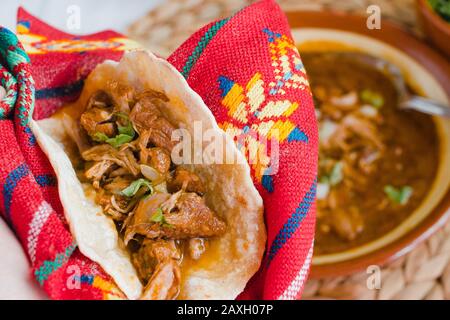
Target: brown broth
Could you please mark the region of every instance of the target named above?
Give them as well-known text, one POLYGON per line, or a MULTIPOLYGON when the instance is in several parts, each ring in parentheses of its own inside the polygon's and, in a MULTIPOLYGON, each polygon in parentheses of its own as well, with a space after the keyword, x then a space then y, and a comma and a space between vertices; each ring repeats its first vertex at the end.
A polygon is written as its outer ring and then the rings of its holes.
MULTIPOLYGON (((396 89, 384 74, 372 68, 349 59, 340 59, 335 55, 328 56, 323 53, 308 52, 302 55, 303 60, 313 92, 318 86, 336 90, 343 94, 353 91, 360 92, 366 88, 381 93, 385 103, 378 111, 383 119, 382 123, 376 124, 379 137, 386 147, 378 164, 378 169, 373 173, 364 175, 369 182, 366 187, 344 190, 349 194, 350 202, 343 210, 347 210, 351 206, 355 206, 362 217, 364 224, 364 230, 353 240, 344 239, 335 232, 322 230, 323 225, 332 223, 333 212, 328 212, 321 214, 320 210, 332 210, 318 205, 318 215, 315 242, 315 254, 320 255, 340 252, 372 241, 392 230, 408 217, 422 202, 430 189, 437 171, 439 146, 437 133, 435 125, 431 117, 412 111, 402 111, 397 108, 398 99, 396 89), (390 203, 386 205, 379 205, 389 200, 384 190, 385 185, 402 186, 407 185, 413 188, 413 194, 405 205, 390 203)), ((331 156, 321 151, 319 159, 331 156)), ((316 106, 320 111, 321 104, 316 101, 316 106)), ((319 169, 319 181, 321 173, 319 169)))

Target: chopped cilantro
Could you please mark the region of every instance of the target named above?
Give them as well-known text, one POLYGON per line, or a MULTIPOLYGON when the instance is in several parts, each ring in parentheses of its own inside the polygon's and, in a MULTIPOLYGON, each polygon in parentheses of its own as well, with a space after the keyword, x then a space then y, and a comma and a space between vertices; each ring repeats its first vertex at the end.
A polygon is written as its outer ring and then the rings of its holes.
POLYGON ((143 178, 141 178, 139 179, 134 181, 126 188, 121 191, 122 195, 129 197, 131 197, 135 195, 139 190, 142 186, 144 186, 148 188, 151 194, 152 192, 153 194, 153 188, 151 183, 147 180, 143 178))
POLYGON ((94 136, 93 135, 93 140, 99 142, 105 142, 109 144, 115 148, 117 148, 126 143, 130 142, 134 139, 135 135, 134 129, 128 116, 124 113, 116 113, 115 115, 124 120, 127 124, 124 126, 118 126, 118 130, 119 134, 114 137, 110 138, 105 134, 101 132, 96 132, 94 136))
POLYGON ((384 99, 382 95, 376 92, 372 91, 368 89, 365 89, 360 93, 360 97, 362 101, 369 104, 378 109, 382 107, 384 104, 384 99))
POLYGON ((154 214, 152 215, 151 220, 152 221, 166 227, 174 227, 166 221, 165 217, 161 208, 157 208, 154 214))
POLYGON ((125 134, 120 134, 112 138, 108 138, 108 139, 104 141, 109 144, 115 148, 117 148, 122 145, 126 143, 130 142, 133 140, 133 136, 132 136, 125 134))
POLYGON ((395 203, 402 205, 404 205, 407 203, 413 192, 413 189, 409 186, 405 186, 398 188, 396 188, 390 185, 388 185, 384 187, 384 191, 390 200, 395 203))
POLYGON ((134 137, 135 133, 134 129, 128 115, 124 113, 119 112, 119 113, 114 114, 118 117, 124 120, 127 124, 124 126, 118 126, 119 135, 120 134, 122 134, 134 137))
POLYGON ((96 132, 94 135, 93 139, 98 142, 104 142, 110 138, 105 134, 101 132, 96 132))

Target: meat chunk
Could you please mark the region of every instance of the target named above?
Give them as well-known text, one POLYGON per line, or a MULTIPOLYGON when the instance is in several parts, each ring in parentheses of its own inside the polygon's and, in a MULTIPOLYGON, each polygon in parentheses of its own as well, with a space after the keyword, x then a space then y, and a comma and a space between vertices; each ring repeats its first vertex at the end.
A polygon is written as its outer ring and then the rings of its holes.
POLYGON ((82 158, 86 161, 100 161, 107 160, 112 161, 121 167, 125 167, 125 163, 122 160, 118 159, 120 153, 109 144, 100 144, 95 146, 88 149, 81 153, 82 158))
POLYGON ((131 111, 130 118, 138 132, 141 133, 145 130, 150 129, 155 121, 161 116, 161 112, 159 110, 150 100, 146 99, 142 99, 137 102, 131 111))
POLYGON ((145 96, 138 101, 137 101, 130 114, 130 118, 135 128, 141 135, 145 133, 149 136, 147 141, 158 147, 166 148, 170 152, 175 144, 176 142, 171 140, 173 130, 175 130, 174 126, 165 118, 162 115, 155 102, 155 98, 147 96, 145 96))
POLYGON ((109 122, 110 123, 103 123, 97 124, 95 128, 96 132, 99 132, 104 134, 109 137, 111 137, 115 136, 117 132, 116 127, 117 126, 113 123, 109 122))
POLYGON ((153 124, 151 128, 150 135, 150 142, 156 146, 164 148, 171 152, 173 148, 177 142, 172 140, 172 133, 175 129, 165 118, 161 117, 156 120, 153 124))
POLYGON ((159 239, 157 240, 145 239, 142 244, 138 251, 132 255, 132 261, 137 271, 139 276, 144 282, 148 281, 155 269, 158 264, 172 260, 170 259, 178 260, 182 257, 174 241, 172 240, 165 240, 159 239))
POLYGON ((88 137, 88 136, 85 131, 78 124, 72 117, 65 113, 63 115, 63 123, 64 127, 66 130, 68 135, 75 143, 76 144, 79 151, 81 153, 85 151, 90 148, 90 143, 88 137))
POLYGON ((144 198, 140 200, 133 214, 129 218, 125 226, 125 230, 124 241, 126 245, 130 240, 132 240, 135 234, 140 234, 145 236, 149 232, 151 227, 154 223, 152 222, 152 218, 158 208, 160 208, 163 203, 169 199, 170 195, 162 193, 156 193, 151 196, 144 198))
POLYGON ((158 147, 148 148, 141 150, 141 158, 140 160, 141 164, 148 164, 159 172, 164 174, 168 172, 171 164, 171 160, 169 152, 166 149, 158 147))
POLYGON ((104 213, 110 216, 113 220, 118 221, 122 221, 127 218, 127 213, 130 209, 127 207, 131 207, 126 198, 119 195, 115 196, 109 193, 102 189, 99 189, 95 196, 95 200, 97 204, 101 205, 104 213))
POLYGON ((112 161, 104 160, 103 160, 92 165, 85 173, 86 178, 90 180, 94 180, 93 184, 95 188, 99 188, 99 182, 103 175, 112 167, 113 163, 112 161))
POLYGON ((157 193, 150 197, 142 199, 139 203, 134 213, 126 227, 125 238, 125 243, 131 240, 135 234, 140 234, 151 239, 161 238, 176 239, 187 239, 191 238, 221 236, 225 231, 227 225, 220 219, 216 215, 205 203, 203 198, 194 193, 184 193, 180 192, 171 196, 169 194, 157 193), (155 219, 159 210, 163 211, 163 215, 155 219), (166 201, 173 204, 166 205, 166 201))
POLYGON ((372 122, 367 119, 352 114, 348 114, 343 120, 342 123, 344 128, 350 130, 364 139, 371 143, 379 149, 382 150, 384 149, 384 145, 380 139, 377 128, 372 122))
POLYGON ((108 180, 103 187, 105 190, 113 194, 117 195, 121 195, 123 190, 129 186, 133 181, 134 178, 130 176, 125 175, 123 176, 119 176, 115 177, 112 179, 108 180))
POLYGON ((179 198, 174 209, 170 213, 165 214, 165 218, 168 224, 172 226, 171 228, 163 228, 163 234, 168 237, 181 239, 185 238, 202 237, 209 237, 222 235, 225 231, 226 227, 225 223, 217 217, 217 216, 205 203, 204 199, 195 193, 183 193, 179 198))
POLYGON ((119 151, 118 155, 118 159, 122 160, 124 164, 124 167, 129 170, 129 172, 135 176, 137 176, 140 172, 140 168, 138 163, 133 153, 130 149, 124 149, 119 151))
POLYGON ((163 104, 169 101, 166 95, 161 92, 159 92, 152 90, 146 90, 146 91, 136 94, 135 98, 136 102, 135 107, 137 106, 138 108, 135 113, 139 111, 144 113, 142 114, 135 114, 138 123, 138 127, 148 128, 152 121, 158 117, 162 117, 161 116, 160 108, 163 107, 163 104))
POLYGON ((130 111, 130 104, 132 104, 134 100, 134 91, 132 87, 124 85, 116 81, 108 81, 108 88, 114 103, 114 107, 115 111, 122 113, 128 114, 130 111))
POLYGON ((172 240, 155 240, 145 239, 138 251, 132 257, 132 261, 137 271, 139 276, 146 284, 141 299, 150 300, 175 299, 178 294, 180 283, 180 268, 178 262, 182 257, 174 241, 172 240))
POLYGON ((115 128, 113 123, 104 123, 111 119, 113 115, 112 111, 104 108, 93 107, 87 110, 81 115, 80 120, 81 125, 86 131, 90 136, 94 138, 98 132, 102 133, 110 137, 114 136, 116 132, 115 128))
POLYGON ((169 261, 159 264, 156 268, 151 278, 145 287, 142 295, 140 299, 143 300, 173 300, 178 296, 180 289, 181 277, 181 273, 179 265, 173 260, 169 260, 169 261))
POLYGON ((111 107, 113 106, 113 102, 112 98, 109 94, 102 90, 99 90, 94 93, 89 99, 88 104, 86 109, 89 109, 93 107, 104 108, 111 107))
POLYGON ((170 212, 164 214, 164 219, 166 223, 155 223, 150 226, 145 235, 150 238, 154 238, 163 237, 173 239, 186 239, 198 237, 207 237, 220 236, 225 232, 226 226, 224 222, 218 218, 214 212, 206 205, 203 198, 194 193, 182 193, 178 198, 176 203, 170 212))
POLYGON ((113 147, 108 144, 99 144, 85 151, 81 154, 83 159, 87 161, 102 161, 106 160, 114 162, 117 165, 125 169, 130 173, 135 176, 140 172, 139 164, 137 162, 132 151, 126 145, 122 146, 121 150, 117 150, 113 147))
POLYGON ((200 194, 200 195, 205 193, 205 187, 203 183, 199 177, 194 173, 188 170, 181 167, 177 167, 172 177, 168 181, 168 185, 167 185, 169 192, 173 193, 179 190, 183 189, 187 192, 194 192, 200 194))
POLYGON ((340 209, 336 209, 332 212, 333 216, 332 225, 334 231, 338 234, 340 238, 350 241, 354 240, 364 229, 364 223, 362 218, 356 207, 351 206, 346 210, 340 209))
POLYGON ((161 103, 168 102, 169 100, 167 96, 162 92, 156 91, 151 89, 147 89, 146 91, 140 92, 136 94, 136 100, 147 99, 148 99, 152 101, 157 105, 161 103))

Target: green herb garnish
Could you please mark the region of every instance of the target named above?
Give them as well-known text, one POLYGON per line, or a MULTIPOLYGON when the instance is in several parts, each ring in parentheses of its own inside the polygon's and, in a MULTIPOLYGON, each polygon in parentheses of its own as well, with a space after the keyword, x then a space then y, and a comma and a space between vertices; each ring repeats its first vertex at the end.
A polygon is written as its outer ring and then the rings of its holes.
POLYGON ((165 217, 161 208, 157 208, 154 214, 152 215, 151 220, 153 222, 161 224, 162 226, 169 227, 174 227, 166 221, 165 217))
POLYGON ((119 134, 127 135, 133 138, 135 133, 133 128, 130 123, 128 126, 123 127, 119 126, 118 128, 119 134))
POLYGON ((141 178, 139 179, 134 181, 126 188, 121 191, 121 194, 125 196, 130 197, 134 196, 139 190, 142 186, 144 186, 148 188, 151 194, 152 192, 153 194, 153 188, 151 183, 147 180, 143 178, 141 178))
POLYGON ((117 148, 124 144, 132 141, 134 137, 127 134, 125 134, 121 133, 112 138, 110 138, 105 134, 101 132, 96 132, 93 137, 93 140, 99 142, 105 142, 109 144, 115 148, 117 148))
POLYGON ((446 22, 450 23, 450 1, 448 0, 428 0, 428 2, 434 11, 442 17, 446 22))
POLYGON ((331 186, 334 186, 340 183, 343 179, 343 174, 342 170, 343 166, 342 162, 337 162, 333 167, 328 178, 329 182, 331 186))
POLYGON ((115 148, 117 148, 122 145, 126 143, 130 142, 133 140, 133 136, 132 136, 125 134, 120 134, 112 138, 108 138, 108 139, 104 141, 109 144, 115 148))
POLYGON ((396 188, 390 185, 388 185, 384 187, 384 191, 391 201, 398 204, 403 205, 407 203, 413 192, 413 189, 409 186, 404 186, 400 188, 396 188))
POLYGON ((131 122, 127 114, 123 113, 115 113, 115 117, 116 116, 126 121, 126 125, 124 126, 118 125, 118 130, 119 134, 114 137, 110 138, 105 134, 101 132, 96 132, 93 137, 93 140, 100 142, 105 142, 109 144, 115 148, 117 148, 124 144, 132 141, 135 136, 135 132, 131 122))
POLYGON ((382 95, 376 92, 372 91, 368 89, 365 89, 360 93, 360 97, 362 101, 369 104, 378 109, 382 107, 384 104, 384 99, 382 95))
POLYGON ((94 135, 93 140, 97 141, 98 142, 104 142, 110 138, 105 134, 101 132, 96 132, 94 135))
POLYGON ((135 132, 129 119, 127 115, 122 113, 118 113, 114 115, 126 120, 127 124, 126 126, 118 126, 118 130, 119 134, 114 137, 110 138, 105 134, 101 132, 96 132, 93 137, 94 140, 98 142, 105 142, 109 144, 115 148, 117 148, 126 143, 131 142, 134 138, 135 132))
POLYGON ((126 124, 125 126, 118 126, 118 128, 119 134, 123 134, 128 135, 132 137, 134 137, 135 133, 134 129, 128 115, 124 113, 120 112, 114 114, 116 115, 116 116, 124 120, 125 120, 126 124))

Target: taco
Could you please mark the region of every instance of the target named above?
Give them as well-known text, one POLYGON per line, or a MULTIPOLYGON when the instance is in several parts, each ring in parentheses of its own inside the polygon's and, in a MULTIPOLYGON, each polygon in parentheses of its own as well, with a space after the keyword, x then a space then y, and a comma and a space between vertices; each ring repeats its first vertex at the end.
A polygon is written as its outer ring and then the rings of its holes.
MULTIPOLYGON (((31 122, 31 128, 40 146, 50 160, 58 179, 58 191, 70 229, 82 253, 100 265, 114 280, 128 299, 234 299, 244 288, 247 282, 260 266, 266 239, 262 200, 252 182, 248 164, 233 142, 218 126, 212 114, 201 99, 188 85, 184 78, 167 62, 146 51, 133 51, 125 54, 120 62, 107 61, 97 66, 86 79, 80 98, 75 102, 62 108, 50 118, 31 122), (176 131, 183 130, 194 137, 195 125, 200 123, 203 130, 222 140, 224 157, 235 161, 217 161, 218 152, 210 153, 204 151, 210 141, 200 141, 200 149, 192 143, 180 152, 183 160, 191 158, 191 161, 174 161, 174 150, 180 146, 173 138, 176 131), (190 151, 193 157, 185 157, 190 151)), ((183 137, 182 142, 190 141, 183 137)))

